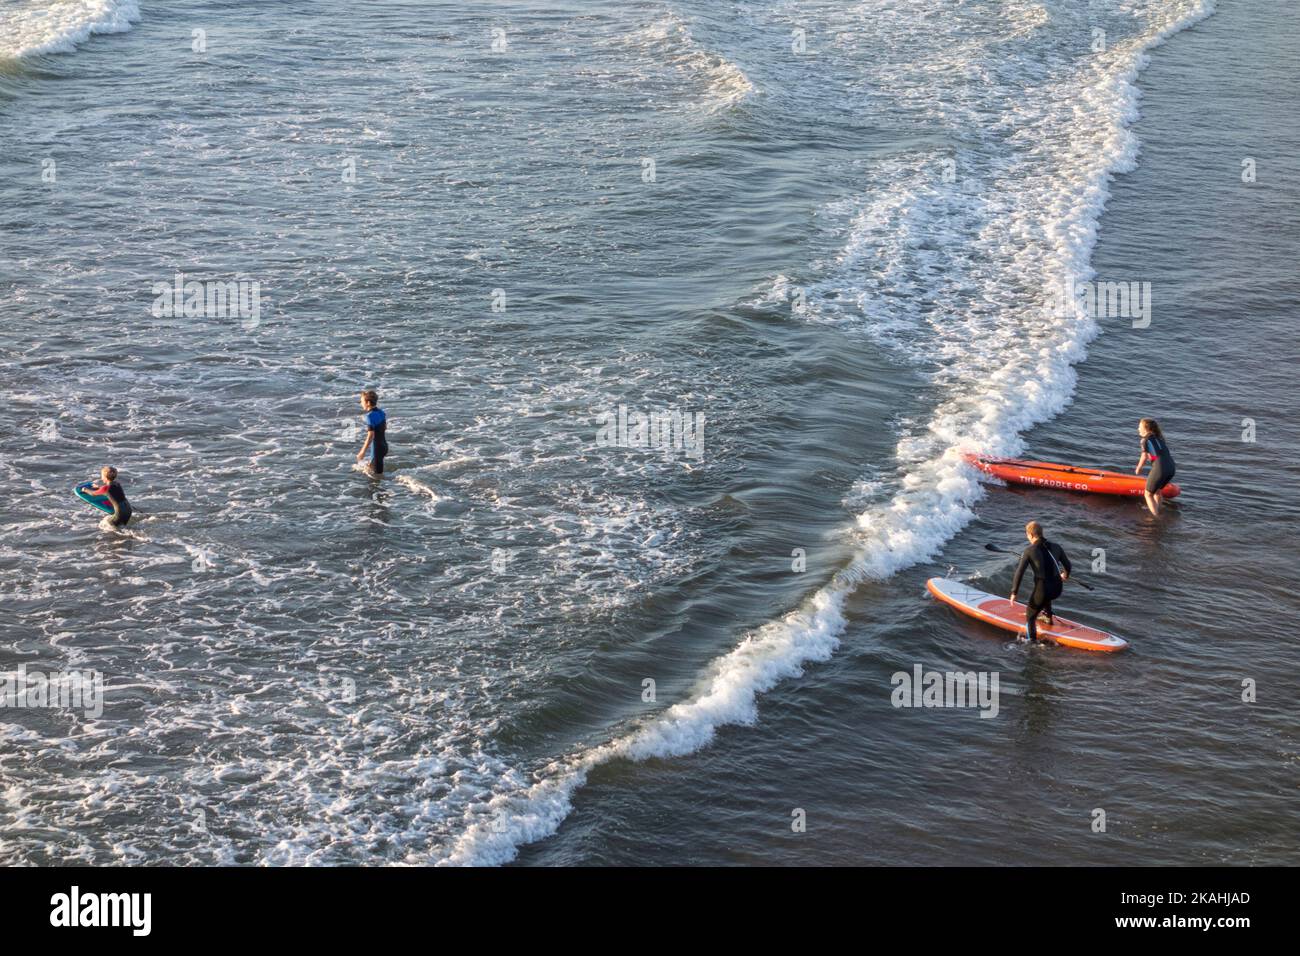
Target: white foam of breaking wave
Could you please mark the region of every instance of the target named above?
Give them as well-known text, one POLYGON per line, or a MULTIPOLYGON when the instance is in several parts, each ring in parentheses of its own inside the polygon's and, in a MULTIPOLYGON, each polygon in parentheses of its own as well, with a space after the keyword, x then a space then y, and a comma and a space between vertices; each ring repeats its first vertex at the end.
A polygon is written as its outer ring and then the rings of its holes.
POLYGON ((437 502, 443 500, 441 495, 433 488, 408 475, 399 475, 396 479, 397 483, 420 495, 427 496, 432 504, 436 505, 437 502))
MULTIPOLYGON (((759 695, 834 653, 845 626, 844 604, 863 580, 884 578, 931 557, 971 520, 981 490, 972 469, 962 461, 963 450, 1017 451, 1020 432, 1058 413, 1068 402, 1075 384, 1074 366, 1097 331, 1095 322, 1082 314, 1044 317, 1039 300, 1023 306, 1021 321, 1000 321, 999 283, 1016 288, 1009 275, 983 275, 976 263, 949 294, 948 306, 963 301, 971 306, 967 318, 936 309, 908 319, 914 328, 928 332, 926 356, 941 362, 934 376, 942 397, 925 429, 899 439, 892 496, 865 509, 857 518, 855 558, 799 608, 749 634, 738 647, 715 662, 698 692, 642 727, 601 746, 579 752, 543 768, 530 786, 520 786, 517 771, 503 779, 497 794, 465 811, 465 829, 438 857, 439 864, 498 865, 515 858, 519 846, 553 835, 571 810, 573 795, 594 768, 615 759, 639 760, 685 755, 708 745, 721 725, 753 723, 759 695)), ((1133 164, 1137 140, 1126 127, 1136 118, 1136 78, 1149 48, 1213 12, 1212 2, 1187 2, 1165 17, 1153 17, 1151 32, 1114 48, 1081 97, 1069 96, 1040 119, 1053 123, 1068 115, 1083 128, 1068 130, 1060 141, 1061 172, 1032 181, 1003 180, 1013 170, 994 168, 987 197, 968 195, 961 215, 983 217, 972 258, 980 257, 980 244, 1024 241, 1034 216, 1047 240, 1038 256, 1011 258, 1012 269, 1032 268, 1043 279, 1060 270, 1084 280, 1092 276, 1088 263, 1111 172, 1133 164), (1094 138, 1080 146, 1070 137, 1090 131, 1094 138), (999 208, 998 196, 1016 197, 999 208)), ((842 253, 838 281, 863 275, 879 265, 867 257, 864 231, 877 228, 870 205, 842 253)), ((905 201, 895 209, 904 219, 917 211, 905 201)), ((823 308, 830 308, 829 289, 823 289, 823 308)), ((925 190, 918 176, 913 189, 925 190)))
POLYGON ((14 59, 37 54, 71 52, 93 34, 119 33, 129 31, 140 16, 136 0, 36 0, 0 6, 0 58, 14 59))
POLYGON ((466 815, 469 824, 440 863, 453 864, 494 865, 512 860, 519 846, 553 834, 570 811, 572 794, 585 783, 591 769, 617 758, 640 760, 687 755, 707 745, 721 725, 753 723, 757 715, 757 696, 783 680, 802 675, 803 664, 829 659, 838 643, 837 634, 843 629, 842 604, 844 595, 824 589, 799 610, 750 634, 738 647, 714 663, 711 675, 697 695, 668 709, 660 718, 621 738, 546 767, 539 781, 525 789, 501 792, 466 815))
POLYGON ((675 14, 670 13, 630 37, 634 44, 646 50, 657 60, 671 65, 704 85, 705 91, 701 104, 710 111, 724 109, 738 103, 754 92, 754 86, 740 67, 723 56, 705 49, 697 42, 687 24, 675 14))

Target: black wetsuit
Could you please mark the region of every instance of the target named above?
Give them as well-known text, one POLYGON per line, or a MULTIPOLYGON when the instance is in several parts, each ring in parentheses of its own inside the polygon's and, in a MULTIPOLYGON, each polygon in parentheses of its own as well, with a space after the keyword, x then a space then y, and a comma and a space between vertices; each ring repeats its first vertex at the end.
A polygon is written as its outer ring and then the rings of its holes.
POLYGON ((103 490, 93 489, 98 493, 106 495, 114 507, 114 517, 112 523, 116 526, 125 526, 131 519, 133 512, 123 490, 118 482, 114 480, 107 485, 103 490))
POLYGON ((1028 638, 1032 641, 1037 639, 1036 619, 1039 614, 1045 612, 1048 617, 1053 616, 1051 602, 1060 596, 1063 590, 1062 570, 1067 574, 1071 573, 1071 564, 1063 549, 1057 544, 1042 540, 1026 548, 1021 557, 1013 582, 1012 593, 1018 593, 1026 567, 1032 567, 1035 580, 1033 592, 1026 605, 1026 618, 1028 638))
POLYGON ((1152 494, 1158 494, 1162 488, 1171 481, 1175 473, 1175 464, 1167 444, 1162 438, 1151 435, 1142 440, 1142 451, 1152 459, 1145 490, 1152 494))

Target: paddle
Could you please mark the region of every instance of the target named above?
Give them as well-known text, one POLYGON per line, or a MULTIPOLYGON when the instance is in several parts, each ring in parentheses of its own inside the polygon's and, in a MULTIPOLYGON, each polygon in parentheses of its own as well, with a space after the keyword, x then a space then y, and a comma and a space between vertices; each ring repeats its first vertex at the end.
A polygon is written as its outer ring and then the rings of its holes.
MULTIPOLYGON (((993 552, 1014 555, 1019 555, 1015 552, 1000 548, 990 543, 986 543, 985 549, 993 552)), ((1075 583, 1090 591, 1096 590, 1088 584, 1071 577, 1068 583, 1075 583)))

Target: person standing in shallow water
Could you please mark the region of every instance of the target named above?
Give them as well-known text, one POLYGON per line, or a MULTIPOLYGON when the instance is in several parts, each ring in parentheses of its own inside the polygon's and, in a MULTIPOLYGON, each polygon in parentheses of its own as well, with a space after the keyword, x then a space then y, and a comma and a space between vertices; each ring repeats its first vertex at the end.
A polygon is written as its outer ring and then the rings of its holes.
POLYGON ((389 450, 386 438, 386 413, 378 407, 379 397, 375 390, 366 390, 360 394, 360 401, 365 413, 363 420, 366 430, 366 437, 362 447, 357 456, 358 461, 366 461, 366 472, 373 477, 382 474, 384 470, 384 459, 389 450))
POLYGON ((131 521, 133 510, 118 480, 118 472, 116 468, 111 466, 106 466, 101 469, 101 477, 102 481, 100 485, 88 487, 88 494, 107 497, 114 511, 114 515, 111 523, 117 527, 124 527, 131 521))
POLYGON ((1147 479, 1144 495, 1147 506, 1154 517, 1159 515, 1162 497, 1161 490, 1173 479, 1175 472, 1175 464, 1159 425, 1154 419, 1144 418, 1139 422, 1138 431, 1141 441, 1141 453, 1134 473, 1140 475, 1143 467, 1149 461, 1151 466, 1147 479))

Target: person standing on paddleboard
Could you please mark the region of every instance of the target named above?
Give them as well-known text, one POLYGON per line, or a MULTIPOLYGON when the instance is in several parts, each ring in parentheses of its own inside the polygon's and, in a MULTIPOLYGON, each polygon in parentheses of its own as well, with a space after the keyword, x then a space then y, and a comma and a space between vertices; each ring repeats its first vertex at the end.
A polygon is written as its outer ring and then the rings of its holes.
POLYGON ((1068 580, 1072 567, 1068 557, 1060 546, 1045 539, 1041 525, 1036 521, 1030 521, 1026 526, 1026 535, 1030 543, 1022 554, 1014 579, 1010 599, 1014 606, 1026 567, 1032 567, 1034 574, 1034 589, 1026 606, 1027 637, 1031 641, 1037 641, 1037 620, 1040 613, 1044 615, 1044 623, 1050 627, 1053 623, 1052 601, 1061 596, 1064 581, 1068 580))
POLYGON ((384 459, 389 450, 386 438, 386 413, 378 407, 379 397, 375 390, 366 390, 360 394, 361 405, 366 412, 363 418, 366 430, 366 439, 357 455, 357 461, 365 460, 367 473, 374 477, 384 472, 384 459))
POLYGON ((1154 419, 1144 418, 1139 422, 1138 431, 1141 441, 1141 454, 1134 473, 1140 475, 1143 467, 1149 460, 1151 465, 1144 493, 1146 504, 1153 516, 1158 516, 1162 498, 1161 489, 1171 481, 1175 474, 1175 464, 1159 425, 1154 419))

